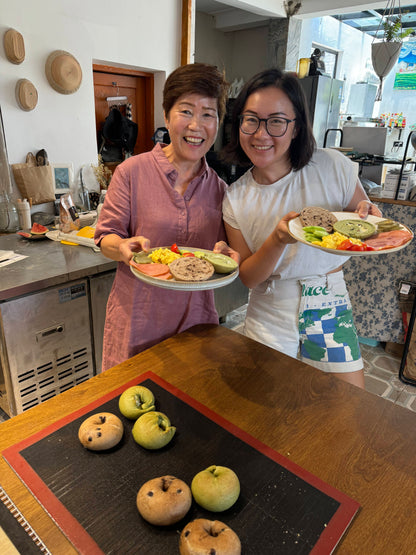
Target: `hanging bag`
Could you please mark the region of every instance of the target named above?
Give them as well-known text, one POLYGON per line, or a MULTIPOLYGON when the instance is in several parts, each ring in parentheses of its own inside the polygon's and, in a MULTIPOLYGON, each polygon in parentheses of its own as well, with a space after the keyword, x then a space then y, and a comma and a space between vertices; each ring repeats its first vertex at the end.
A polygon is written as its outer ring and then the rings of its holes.
POLYGON ((32 199, 32 204, 35 205, 55 201, 55 193, 54 180, 52 166, 48 165, 40 166, 36 166, 36 160, 32 153, 28 153, 26 159, 26 163, 11 165, 14 178, 17 187, 22 197, 23 198, 32 199))

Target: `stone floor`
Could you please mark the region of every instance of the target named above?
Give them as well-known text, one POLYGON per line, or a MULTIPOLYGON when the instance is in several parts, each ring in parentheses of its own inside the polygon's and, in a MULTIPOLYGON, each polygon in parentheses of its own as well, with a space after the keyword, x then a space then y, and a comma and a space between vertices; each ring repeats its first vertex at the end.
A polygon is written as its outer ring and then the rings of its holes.
MULTIPOLYGON (((391 402, 407 408, 416 412, 416 386, 408 385, 404 384, 398 377, 401 360, 400 356, 395 356, 386 352, 383 345, 372 346, 365 344, 361 344, 361 351, 364 362, 365 383, 367 391, 380 396, 391 402)), ((235 331, 241 333, 246 310, 246 306, 244 306, 228 314, 222 325, 235 331)), ((0 422, 9 418, 0 408, 0 422)))

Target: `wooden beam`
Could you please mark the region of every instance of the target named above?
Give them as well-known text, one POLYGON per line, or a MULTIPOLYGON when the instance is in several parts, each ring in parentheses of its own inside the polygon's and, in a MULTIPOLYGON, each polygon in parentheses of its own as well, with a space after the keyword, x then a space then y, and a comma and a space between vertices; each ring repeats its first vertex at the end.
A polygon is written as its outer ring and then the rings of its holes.
POLYGON ((192 16, 192 4, 193 0, 182 0, 182 19, 181 42, 181 65, 185 65, 190 63, 191 51, 191 38, 192 16))

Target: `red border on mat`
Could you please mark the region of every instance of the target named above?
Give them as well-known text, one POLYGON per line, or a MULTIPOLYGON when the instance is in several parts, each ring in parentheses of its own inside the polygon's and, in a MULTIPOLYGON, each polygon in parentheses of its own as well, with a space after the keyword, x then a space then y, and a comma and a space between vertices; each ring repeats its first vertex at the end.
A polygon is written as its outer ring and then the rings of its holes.
POLYGON ((332 553, 344 533, 352 521, 360 507, 359 503, 340 491, 323 481, 236 426, 190 396, 152 372, 148 371, 129 381, 109 393, 48 426, 42 430, 3 451, 3 457, 22 480, 78 551, 90 555, 103 555, 102 551, 93 539, 52 492, 39 476, 20 454, 22 450, 47 436, 97 407, 119 395, 127 388, 150 379, 163 388, 238 438, 330 497, 341 503, 339 507, 311 551, 311 554, 332 553))

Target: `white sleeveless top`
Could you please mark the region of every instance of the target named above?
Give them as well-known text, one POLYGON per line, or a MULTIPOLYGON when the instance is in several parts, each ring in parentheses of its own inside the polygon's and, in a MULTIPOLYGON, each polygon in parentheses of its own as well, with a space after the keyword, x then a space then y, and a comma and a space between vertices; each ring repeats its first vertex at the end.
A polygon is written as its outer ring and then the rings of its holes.
MULTIPOLYGON (((273 184, 260 186, 254 179, 250 168, 241 178, 227 188, 223 202, 223 217, 225 222, 234 228, 240 230, 251 252, 256 252, 261 246, 284 215, 291 211, 299 212, 306 206, 318 206, 333 211, 343 211, 349 204, 354 194, 358 178, 358 164, 351 161, 343 154, 333 149, 317 149, 308 165, 298 171, 293 171, 273 184)), ((300 243, 288 245, 276 265, 271 277, 278 279, 299 279, 328 273, 343 264, 349 257, 327 253, 300 243)))

